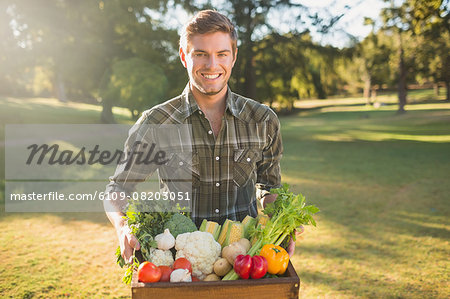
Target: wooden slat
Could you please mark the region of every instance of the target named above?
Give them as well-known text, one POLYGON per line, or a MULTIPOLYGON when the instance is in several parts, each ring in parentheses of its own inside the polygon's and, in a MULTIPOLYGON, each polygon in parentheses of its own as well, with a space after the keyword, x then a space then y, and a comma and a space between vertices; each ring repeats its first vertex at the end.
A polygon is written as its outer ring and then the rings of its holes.
POLYGON ((289 298, 298 298, 300 281, 291 263, 289 263, 286 273, 283 277, 252 280, 253 279, 246 280, 224 281, 179 283, 160 282, 156 283, 144 283, 138 282, 136 271, 133 275, 132 286, 132 299, 147 298, 158 298, 162 299, 179 298, 211 298, 218 299, 233 298, 234 295, 238 298, 256 298, 260 299, 289 298))

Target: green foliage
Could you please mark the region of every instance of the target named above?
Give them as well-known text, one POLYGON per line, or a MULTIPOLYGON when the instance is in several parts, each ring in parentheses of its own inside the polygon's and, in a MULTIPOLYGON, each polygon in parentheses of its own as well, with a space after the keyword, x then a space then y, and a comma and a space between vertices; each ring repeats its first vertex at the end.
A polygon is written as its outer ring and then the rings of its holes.
POLYGON ((293 102, 299 98, 309 98, 313 97, 324 98, 338 90, 338 86, 343 82, 336 70, 340 60, 341 53, 337 48, 320 46, 312 42, 311 37, 307 32, 303 34, 288 34, 284 35, 272 34, 265 37, 264 39, 257 43, 258 53, 256 57, 258 81, 257 80, 258 97, 260 100, 267 101, 271 103, 275 101, 289 108, 293 108, 293 102))
POLYGON ((196 231, 198 229, 197 228, 194 222, 188 217, 179 213, 175 213, 165 224, 165 228, 168 228, 172 235, 176 238, 179 234, 196 231))
POLYGON ((109 81, 105 88, 100 93, 103 99, 107 101, 112 101, 129 109, 135 118, 138 113, 163 101, 168 86, 168 82, 162 69, 155 65, 138 58, 131 58, 119 61, 112 65, 112 69, 109 75, 109 81))

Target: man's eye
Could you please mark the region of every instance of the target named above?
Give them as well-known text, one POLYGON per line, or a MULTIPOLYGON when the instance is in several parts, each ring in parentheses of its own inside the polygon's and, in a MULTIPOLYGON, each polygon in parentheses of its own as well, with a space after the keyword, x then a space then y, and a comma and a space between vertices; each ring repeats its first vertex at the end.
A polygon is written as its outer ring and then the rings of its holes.
POLYGON ((219 53, 218 56, 221 57, 225 57, 228 55, 224 53, 219 53))
POLYGON ((203 53, 197 53, 193 55, 195 55, 195 57, 202 57, 206 55, 203 53))

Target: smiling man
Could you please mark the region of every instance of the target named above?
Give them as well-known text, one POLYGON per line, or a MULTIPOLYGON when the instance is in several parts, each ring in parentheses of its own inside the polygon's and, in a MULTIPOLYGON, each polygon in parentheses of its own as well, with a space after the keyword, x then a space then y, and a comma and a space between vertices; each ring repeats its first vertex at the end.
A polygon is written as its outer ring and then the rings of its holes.
MULTIPOLYGON (((196 14, 184 28, 180 37, 180 59, 189 76, 189 82, 181 95, 144 112, 136 124, 191 124, 192 148, 192 160, 174 156, 158 170, 163 171, 164 165, 177 171, 187 170, 192 176, 192 188, 191 217, 198 226, 202 220, 206 219, 222 223, 227 219, 240 221, 247 215, 256 216, 258 199, 263 205, 276 199, 269 192, 270 188, 281 187, 280 162, 282 151, 282 146, 279 121, 275 113, 267 106, 232 92, 227 85, 237 58, 237 36, 234 26, 224 15, 212 10, 205 10, 196 14)), ((106 190, 110 192, 129 192, 133 190, 136 183, 157 169, 150 167, 137 169, 132 167, 128 170, 118 168, 106 190)), ((117 230, 123 255, 127 261, 131 255, 133 246, 139 248, 136 238, 130 234, 129 229, 124 221, 122 207, 116 206, 116 212, 111 212, 111 206, 106 210, 109 218, 117 230)), ((167 183, 160 175, 160 183, 163 187, 167 183)), ((132 147, 131 135, 125 146, 132 147)))

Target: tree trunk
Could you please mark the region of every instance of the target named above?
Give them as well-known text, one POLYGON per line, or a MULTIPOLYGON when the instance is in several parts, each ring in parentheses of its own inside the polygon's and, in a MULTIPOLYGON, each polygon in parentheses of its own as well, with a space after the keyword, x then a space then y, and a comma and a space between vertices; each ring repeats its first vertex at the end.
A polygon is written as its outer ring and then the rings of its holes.
POLYGON ((112 110, 113 105, 112 105, 111 101, 107 100, 102 100, 102 110, 100 119, 101 123, 108 124, 116 123, 112 110))
POLYGON ((371 91, 371 103, 377 102, 376 101, 377 93, 377 89, 378 85, 373 85, 371 91))
POLYGON ((251 43, 247 45, 246 58, 245 71, 244 69, 245 87, 244 85, 245 96, 250 98, 252 99, 256 99, 256 77, 254 65, 254 56, 252 42, 249 42, 251 43))
POLYGON ((447 81, 445 82, 446 86, 446 101, 449 102, 450 102, 450 81, 447 81))
POLYGON ((67 97, 65 89, 65 85, 63 80, 62 77, 59 72, 56 75, 56 95, 58 99, 62 102, 67 102, 67 97))
POLYGON ((366 104, 369 105, 371 104, 371 77, 369 73, 366 73, 364 77, 364 82, 363 97, 366 98, 366 104))
POLYGON ((400 46, 399 47, 399 72, 398 93, 399 107, 397 113, 400 114, 405 113, 405 106, 407 102, 407 86, 406 81, 407 73, 406 66, 404 60, 404 51, 402 43, 401 33, 399 33, 400 46))
POLYGON ((436 97, 438 97, 440 93, 439 83, 437 82, 436 81, 433 85, 434 92, 436 97))

